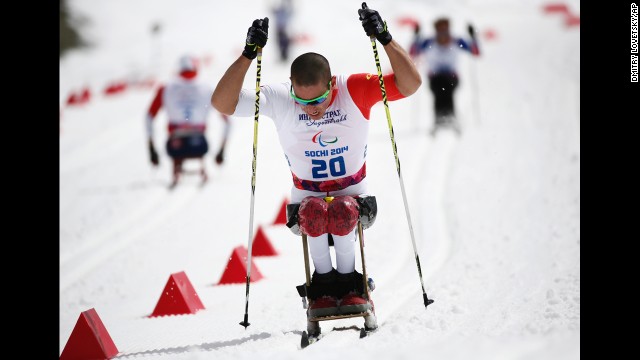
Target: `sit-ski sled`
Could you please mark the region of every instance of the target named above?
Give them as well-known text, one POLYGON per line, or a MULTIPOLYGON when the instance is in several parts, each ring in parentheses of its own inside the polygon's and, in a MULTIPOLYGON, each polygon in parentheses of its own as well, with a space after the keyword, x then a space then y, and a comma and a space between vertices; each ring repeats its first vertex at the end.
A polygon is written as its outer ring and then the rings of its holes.
POLYGON ((203 186, 208 180, 208 176, 206 171, 204 163, 205 159, 202 155, 197 157, 191 157, 173 158, 172 161, 173 166, 172 173, 172 181, 169 186, 169 189, 172 189, 176 187, 182 175, 200 175, 202 180, 201 183, 203 186), (184 161, 193 159, 196 159, 200 161, 200 169, 188 170, 184 168, 184 161))
MULTIPOLYGON (((377 213, 377 204, 374 196, 362 195, 354 198, 358 201, 360 214, 357 224, 357 229, 361 257, 363 289, 363 298, 371 305, 369 309, 363 312, 340 314, 335 314, 324 316, 309 316, 308 304, 312 301, 307 294, 307 290, 311 284, 311 274, 309 262, 309 255, 307 235, 301 232, 304 256, 305 271, 306 281, 304 286, 297 286, 298 292, 303 299, 303 306, 307 311, 307 330, 302 332, 301 343, 301 349, 320 339, 321 333, 320 322, 340 319, 360 317, 364 317, 364 325, 360 330, 360 338, 364 337, 378 328, 377 319, 375 315, 375 309, 371 300, 370 292, 375 288, 373 280, 368 278, 366 270, 366 265, 364 253, 364 245, 363 230, 371 226, 375 221, 377 213)), ((295 234, 300 230, 296 228, 298 221, 297 213, 300 204, 288 204, 286 209, 288 222, 287 225, 295 234)), ((329 234, 329 240, 330 246, 333 245, 331 234, 329 234)))

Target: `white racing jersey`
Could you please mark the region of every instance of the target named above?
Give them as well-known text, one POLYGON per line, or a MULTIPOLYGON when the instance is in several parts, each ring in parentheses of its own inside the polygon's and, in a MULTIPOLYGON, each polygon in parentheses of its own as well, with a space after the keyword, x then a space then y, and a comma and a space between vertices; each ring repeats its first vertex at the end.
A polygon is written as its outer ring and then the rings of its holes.
POLYGON ((163 95, 163 103, 166 109, 170 124, 181 125, 205 126, 208 113, 211 107, 210 104, 211 89, 209 87, 194 81, 189 81, 180 78, 166 85, 163 95))
POLYGON ((210 98, 212 90, 209 86, 199 82, 194 79, 186 79, 181 77, 177 77, 165 85, 159 87, 147 113, 146 122, 148 136, 152 138, 152 122, 161 108, 165 109, 167 113, 168 121, 167 125, 169 134, 172 134, 178 130, 204 132, 206 129, 208 114, 211 109, 210 98))
MULTIPOLYGON (((356 74, 349 77, 342 75, 336 76, 332 99, 323 117, 318 120, 312 120, 290 96, 290 82, 261 86, 260 97, 260 114, 269 117, 274 121, 282 148, 293 176, 294 184, 299 189, 315 191, 332 191, 339 190, 358 183, 367 175, 365 166, 369 128, 369 109, 382 98, 377 76, 369 74, 356 74), (354 100, 353 94, 361 94, 360 98, 354 100), (347 83, 348 79, 354 79, 348 87, 347 83)), ((246 117, 255 115, 255 93, 248 89, 242 89, 237 107, 233 116, 246 117)), ((403 98, 395 85, 393 75, 384 76, 388 98, 395 100, 403 98)))

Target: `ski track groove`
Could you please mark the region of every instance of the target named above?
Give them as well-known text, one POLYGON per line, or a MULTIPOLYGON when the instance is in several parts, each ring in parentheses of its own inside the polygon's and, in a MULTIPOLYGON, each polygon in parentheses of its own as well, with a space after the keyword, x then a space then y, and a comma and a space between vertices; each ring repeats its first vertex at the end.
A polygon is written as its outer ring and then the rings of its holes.
POLYGON ((60 164, 60 173, 68 173, 86 167, 97 159, 109 159, 119 151, 128 146, 140 136, 137 133, 123 130, 131 126, 124 122, 119 124, 100 132, 89 141, 84 143, 74 150, 71 154, 67 154, 60 164), (122 137, 124 133, 127 137, 122 137), (119 139, 115 142, 113 139, 119 139), (98 157, 94 154, 100 154, 98 157))
POLYGON ((106 231, 95 235, 90 239, 86 239, 85 246, 71 255, 66 256, 60 263, 60 292, 64 291, 76 281, 94 268, 108 259, 146 233, 153 230, 160 224, 181 209, 188 205, 190 201, 198 194, 200 189, 193 187, 184 187, 162 196, 148 197, 154 200, 147 202, 144 206, 138 207, 137 211, 106 231))
MULTIPOLYGON (((423 280, 426 293, 430 295, 429 279, 444 265, 451 255, 452 241, 448 228, 445 203, 447 184, 452 166, 451 162, 457 141, 449 132, 442 131, 422 148, 424 160, 420 169, 412 174, 411 181, 410 194, 418 194, 414 206, 409 208, 416 210, 411 213, 417 249, 421 267, 423 280), (435 219, 435 234, 429 231, 426 220, 435 219), (425 182, 431 185, 425 187, 425 182), (430 249, 436 249, 433 253, 430 249), (431 238, 430 233, 435 236, 431 238)), ((405 312, 406 304, 410 302, 422 301, 421 286, 412 245, 410 244, 411 249, 400 263, 388 277, 395 278, 400 277, 408 271, 417 275, 407 280, 404 285, 395 284, 396 292, 406 295, 401 297, 392 297, 390 302, 385 302, 377 314, 379 327, 383 325, 387 320, 405 312), (403 298, 405 301, 396 301, 403 298)), ((431 306, 437 305, 437 298, 435 302, 431 306)), ((407 238, 407 243, 412 240, 407 238)))

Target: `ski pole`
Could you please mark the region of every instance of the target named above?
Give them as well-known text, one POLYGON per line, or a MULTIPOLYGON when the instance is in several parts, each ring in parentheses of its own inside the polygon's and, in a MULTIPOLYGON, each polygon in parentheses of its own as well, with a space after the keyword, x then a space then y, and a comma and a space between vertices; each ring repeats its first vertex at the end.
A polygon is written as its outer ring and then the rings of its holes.
MULTIPOLYGON (((254 215, 255 192, 257 153, 258 131, 259 105, 260 97, 261 60, 262 54, 262 48, 258 48, 257 57, 256 91, 254 122, 253 149, 252 167, 251 190, 250 216, 249 223, 248 254, 247 260, 246 291, 246 297, 244 319, 239 324, 247 328, 250 324, 248 321, 248 308, 249 302, 250 280, 251 272, 252 250, 253 227, 254 215)), ((268 18, 265 18, 265 21, 268 25, 268 18)))
POLYGON ((471 75, 472 93, 473 107, 477 124, 480 125, 481 123, 480 111, 478 98, 479 94, 477 76, 477 72, 476 68, 475 59, 471 59, 471 75))
MULTIPOLYGON (((479 103, 478 97, 479 95, 478 86, 476 65, 475 63, 476 59, 471 59, 471 75, 472 95, 473 107, 477 124, 480 125, 481 123, 479 103)), ((473 42, 476 43, 476 47, 478 46, 476 40, 475 35, 475 31, 472 25, 468 24, 468 30, 469 34, 473 42)))
MULTIPOLYGON (((377 49, 375 36, 371 35, 370 37, 379 78, 379 83, 382 95, 383 102, 386 114, 393 151, 403 199, 406 214, 409 228, 420 281, 421 283, 425 308, 435 301, 433 299, 429 299, 425 290, 421 269, 419 258, 417 251, 415 239, 409 211, 405 190, 400 167, 400 162, 394 137, 394 133, 387 98, 387 96, 377 49)), ((365 1, 361 4, 363 10, 368 8, 365 1)))

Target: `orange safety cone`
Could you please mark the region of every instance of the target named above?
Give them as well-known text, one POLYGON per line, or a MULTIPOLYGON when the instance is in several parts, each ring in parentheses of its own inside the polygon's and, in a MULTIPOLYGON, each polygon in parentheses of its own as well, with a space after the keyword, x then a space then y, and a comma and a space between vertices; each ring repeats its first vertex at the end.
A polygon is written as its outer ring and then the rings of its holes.
POLYGON ((79 102, 80 100, 80 104, 85 104, 89 102, 91 98, 91 92, 88 86, 85 86, 82 91, 80 97, 79 102))
POLYGON ((184 271, 171 274, 153 312, 149 317, 172 315, 193 314, 200 310, 204 309, 204 306, 184 271))
MULTIPOLYGON (((247 268, 246 265, 248 254, 247 249, 243 246, 237 246, 233 250, 225 269, 218 283, 219 285, 228 284, 246 283, 247 268)), ((251 277, 250 282, 255 282, 263 278, 263 276, 255 265, 252 259, 251 266, 251 277)))
POLYGON ((284 198, 278 213, 272 224, 273 225, 286 224, 287 222, 286 211, 286 207, 288 203, 289 203, 287 198, 284 198))
POLYGON ((75 326, 60 356, 60 360, 104 359, 110 359, 116 356, 119 351, 94 308, 81 313, 75 326))
POLYGON ((124 81, 114 81, 109 84, 104 90, 104 95, 109 96, 120 93, 126 90, 128 84, 124 81))
POLYGON ((576 26, 580 26, 580 17, 572 14, 568 14, 565 18, 565 25, 568 27, 576 26))
POLYGON ((543 7, 543 12, 550 14, 553 13, 568 14, 569 10, 566 4, 560 3, 548 3, 550 4, 545 4, 543 7))
POLYGON ((277 252, 267 237, 265 232, 262 226, 258 226, 257 231, 252 243, 252 252, 253 256, 274 256, 279 254, 277 252))
POLYGON ((76 93, 72 92, 68 95, 68 97, 66 103, 66 105, 76 105, 80 103, 80 99, 78 95, 76 93))

